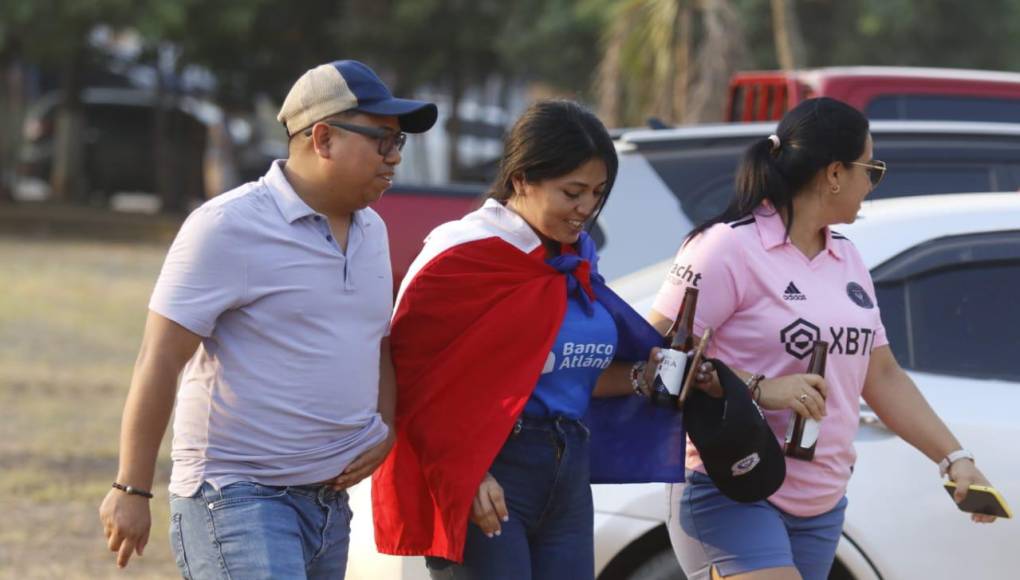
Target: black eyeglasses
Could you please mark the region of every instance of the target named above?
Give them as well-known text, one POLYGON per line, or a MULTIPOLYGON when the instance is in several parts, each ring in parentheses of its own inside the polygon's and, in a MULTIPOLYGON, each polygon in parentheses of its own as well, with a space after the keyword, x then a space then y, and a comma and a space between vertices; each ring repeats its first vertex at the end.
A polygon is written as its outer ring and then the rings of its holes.
POLYGON ((881 182, 887 170, 887 164, 883 161, 873 159, 870 163, 860 162, 851 162, 851 164, 865 167, 873 190, 881 182))
MULTIPOLYGON (((402 132, 392 130, 392 129, 346 123, 337 121, 321 121, 332 127, 345 130, 372 138, 378 140, 378 154, 383 157, 388 156, 395 147, 397 151, 402 151, 407 139, 407 135, 402 132)), ((312 133, 312 128, 308 128, 303 135, 310 137, 312 133)))

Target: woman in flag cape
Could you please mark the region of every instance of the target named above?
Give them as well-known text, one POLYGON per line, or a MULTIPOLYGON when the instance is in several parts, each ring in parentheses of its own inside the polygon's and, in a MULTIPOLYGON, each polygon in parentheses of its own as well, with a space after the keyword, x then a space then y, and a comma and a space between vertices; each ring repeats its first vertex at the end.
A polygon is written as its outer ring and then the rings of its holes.
POLYGON ((584 230, 605 203, 617 172, 617 156, 605 127, 592 113, 570 101, 545 101, 532 106, 512 128, 491 197, 478 211, 434 229, 401 285, 391 328, 391 343, 398 387, 396 445, 373 479, 373 506, 377 546, 382 553, 427 556, 427 565, 435 578, 594 578, 591 482, 682 481, 684 440, 679 413, 653 407, 635 393, 645 390, 662 336, 606 287, 598 272, 594 243, 584 230))

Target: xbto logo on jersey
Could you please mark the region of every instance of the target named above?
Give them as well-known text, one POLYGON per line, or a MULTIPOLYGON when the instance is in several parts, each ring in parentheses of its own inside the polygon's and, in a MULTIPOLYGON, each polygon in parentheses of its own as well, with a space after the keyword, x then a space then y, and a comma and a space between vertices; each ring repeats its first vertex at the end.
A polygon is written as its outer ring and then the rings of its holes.
POLYGON ((801 318, 799 318, 781 330, 780 337, 788 353, 798 359, 803 359, 811 352, 813 343, 820 340, 820 331, 819 327, 801 318))
MULTIPOLYGON (((866 356, 870 351, 874 341, 875 333, 873 329, 852 327, 833 327, 828 327, 829 354, 861 355, 866 356)), ((782 329, 780 333, 780 338, 786 350, 791 356, 802 360, 810 354, 813 343, 821 339, 822 333, 819 327, 804 319, 799 318, 782 329)))

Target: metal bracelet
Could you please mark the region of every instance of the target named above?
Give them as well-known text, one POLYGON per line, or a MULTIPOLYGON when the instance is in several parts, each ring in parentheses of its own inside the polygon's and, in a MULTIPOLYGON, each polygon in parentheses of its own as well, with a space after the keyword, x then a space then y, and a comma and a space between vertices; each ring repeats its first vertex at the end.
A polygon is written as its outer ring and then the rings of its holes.
POLYGON ((760 382, 766 377, 762 374, 756 373, 749 378, 746 383, 751 393, 752 400, 758 403, 760 402, 761 392, 760 382))
POLYGON ((632 388, 635 394, 642 397, 646 397, 647 393, 641 388, 647 386, 647 383, 644 378, 644 372, 647 365, 646 361, 638 361, 631 367, 630 376, 632 388))

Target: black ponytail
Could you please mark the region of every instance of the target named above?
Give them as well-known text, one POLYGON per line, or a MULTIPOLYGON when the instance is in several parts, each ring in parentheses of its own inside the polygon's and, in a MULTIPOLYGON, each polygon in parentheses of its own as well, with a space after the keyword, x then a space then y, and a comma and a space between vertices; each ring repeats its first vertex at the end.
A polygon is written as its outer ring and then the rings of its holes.
POLYGON ((794 223, 793 200, 828 164, 838 161, 848 165, 862 155, 866 146, 869 124, 864 115, 849 105, 828 97, 805 100, 785 114, 774 135, 754 142, 746 151, 739 167, 735 182, 736 194, 722 213, 699 225, 688 235, 687 240, 692 239, 715 224, 738 220, 751 214, 763 201, 768 200, 775 209, 788 216, 787 234, 794 223))

